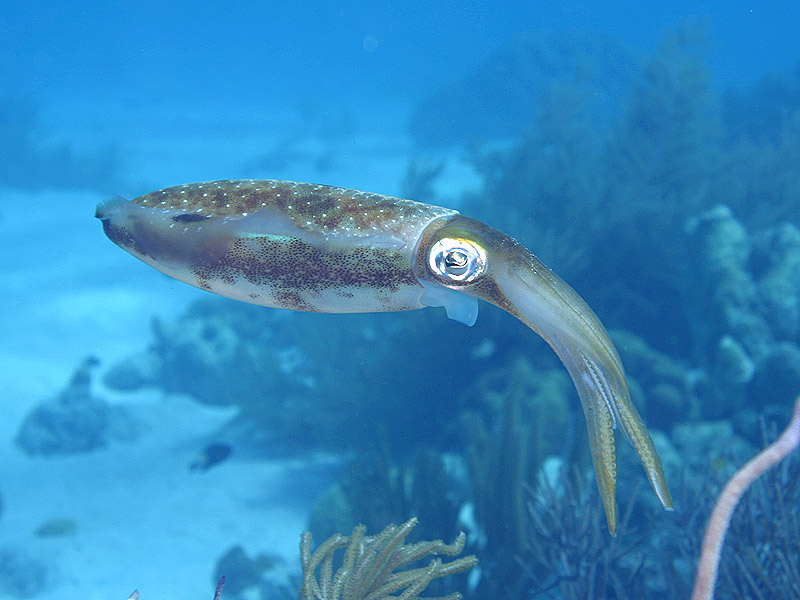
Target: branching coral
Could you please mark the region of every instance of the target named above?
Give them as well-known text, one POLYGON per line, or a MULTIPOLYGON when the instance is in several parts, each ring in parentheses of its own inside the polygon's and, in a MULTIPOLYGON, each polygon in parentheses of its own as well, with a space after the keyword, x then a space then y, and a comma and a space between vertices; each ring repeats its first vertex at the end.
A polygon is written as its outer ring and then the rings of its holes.
MULTIPOLYGON (((420 595, 434 579, 465 571, 477 564, 477 558, 471 555, 444 564, 440 558, 435 558, 426 566, 401 570, 427 557, 437 555, 456 556, 463 550, 466 536, 462 533, 449 545, 437 540, 405 545, 404 540, 418 522, 414 517, 399 526, 391 525, 375 536, 365 536, 366 528, 362 525, 357 526, 350 536, 333 535, 312 553, 311 548, 311 533, 303 533, 300 546, 303 578, 298 600, 386 600, 392 598, 407 600, 423 600, 420 595), (334 572, 335 553, 344 548, 341 566, 334 572)), ((456 600, 462 596, 458 593, 452 593, 440 599, 456 600)))

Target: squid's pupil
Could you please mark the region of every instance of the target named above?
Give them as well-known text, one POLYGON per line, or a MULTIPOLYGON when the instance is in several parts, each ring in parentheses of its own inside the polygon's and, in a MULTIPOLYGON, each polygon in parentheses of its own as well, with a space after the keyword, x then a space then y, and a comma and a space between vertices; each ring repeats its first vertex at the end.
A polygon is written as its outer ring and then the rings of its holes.
POLYGON ((460 250, 455 250, 447 253, 445 257, 445 265, 449 268, 463 268, 467 265, 468 259, 466 253, 460 250))

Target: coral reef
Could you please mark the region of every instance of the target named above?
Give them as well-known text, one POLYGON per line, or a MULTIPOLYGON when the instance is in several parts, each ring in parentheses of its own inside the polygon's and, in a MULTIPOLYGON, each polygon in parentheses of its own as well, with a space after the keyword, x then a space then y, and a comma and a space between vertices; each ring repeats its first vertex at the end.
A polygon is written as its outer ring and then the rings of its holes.
POLYGON ((694 361, 704 369, 707 380, 697 389, 701 397, 700 413, 707 418, 730 417, 752 442, 758 440, 757 414, 786 414, 785 398, 800 394, 800 245, 800 231, 791 223, 781 223, 752 234, 735 217, 728 207, 717 205, 693 219, 688 224, 688 241, 697 269, 686 290, 687 308, 693 315, 692 353, 694 361))
MULTIPOLYGON (((691 321, 695 327, 693 334, 693 353, 699 358, 714 355, 719 342, 718 332, 730 332, 733 338, 729 344, 741 344, 740 350, 756 357, 761 357, 765 355, 772 340, 768 324, 763 316, 757 312, 756 285, 748 268, 751 254, 751 240, 744 226, 736 220, 728 206, 717 205, 689 221, 687 225, 688 240, 691 244, 692 254, 699 259, 695 278, 689 288, 693 294, 688 305, 693 312, 691 321)), ((747 368, 743 365, 734 370, 746 372, 747 368)))
POLYGON ((623 330, 611 330, 610 335, 621 355, 633 401, 650 427, 668 429, 694 411, 693 396, 689 383, 690 376, 687 367, 674 357, 651 348, 643 339, 631 332, 623 330))

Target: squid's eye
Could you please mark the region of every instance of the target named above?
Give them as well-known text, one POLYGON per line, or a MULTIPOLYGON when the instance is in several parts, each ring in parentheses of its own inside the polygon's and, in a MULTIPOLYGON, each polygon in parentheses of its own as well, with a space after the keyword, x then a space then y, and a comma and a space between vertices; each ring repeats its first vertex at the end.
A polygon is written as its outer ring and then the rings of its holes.
POLYGON ((435 275, 447 281, 468 283, 473 281, 483 274, 486 269, 487 258, 484 249, 479 245, 472 241, 464 239, 442 238, 433 244, 430 250, 428 260, 429 266, 435 275))

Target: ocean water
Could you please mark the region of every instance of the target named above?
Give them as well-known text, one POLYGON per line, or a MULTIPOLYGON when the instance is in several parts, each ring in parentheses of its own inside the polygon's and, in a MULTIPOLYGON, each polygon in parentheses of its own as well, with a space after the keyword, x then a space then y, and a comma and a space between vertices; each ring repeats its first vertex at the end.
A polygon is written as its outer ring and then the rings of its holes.
MULTIPOLYGON (((311 528, 316 541, 364 522, 370 534, 416 515, 420 538, 453 538, 462 529, 481 566, 443 586, 471 598, 577 598, 592 588, 596 597, 687 598, 704 519, 722 482, 787 423, 800 383, 800 6, 789 2, 676 2, 666 6, 627 2, 240 3, 143 2, 127 5, 5 0, 0 6, 0 215, 2 294, 0 365, 5 411, 0 436, 0 598, 123 600, 138 588, 142 598, 212 598, 219 571, 229 576, 221 598, 261 600, 295 597, 300 575, 299 534, 311 528), (618 432, 620 509, 631 508, 618 537, 622 547, 639 540, 602 583, 577 543, 556 557, 541 525, 551 517, 567 538, 592 529, 592 547, 616 557, 596 493, 580 401, 556 355, 523 324, 483 301, 472 329, 448 319, 441 309, 366 315, 319 315, 243 305, 169 278, 111 244, 94 215, 96 206, 113 195, 129 198, 183 183, 248 178, 311 182, 403 197, 459 210, 518 239, 577 290, 608 328, 625 365, 632 395, 662 457, 677 511, 662 512, 625 437, 618 432), (587 530, 570 520, 565 495, 586 503, 587 530), (545 521, 527 514, 550 497, 545 521), (564 559, 578 566, 573 576, 556 568, 564 559), (223 560, 238 545, 248 558, 223 560), (583 492, 568 487, 574 469, 583 492)), ((730 537, 737 552, 781 546, 769 556, 742 554, 767 598, 795 597, 798 574, 781 566, 798 562, 796 460, 768 482, 730 537)), ((721 572, 726 598, 753 596, 731 565, 721 572)))

